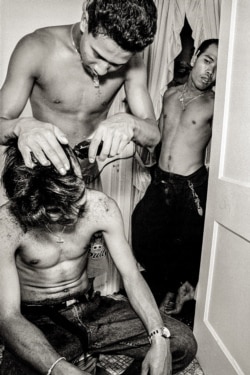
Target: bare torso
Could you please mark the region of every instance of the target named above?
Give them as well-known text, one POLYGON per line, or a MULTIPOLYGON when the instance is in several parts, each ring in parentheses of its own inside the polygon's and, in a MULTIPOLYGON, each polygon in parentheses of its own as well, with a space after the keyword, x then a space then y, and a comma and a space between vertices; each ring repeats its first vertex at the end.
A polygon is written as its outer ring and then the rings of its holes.
POLYGON ((164 96, 163 108, 160 123, 162 137, 161 144, 161 151, 159 161, 159 167, 164 170, 182 175, 187 175, 191 174, 204 164, 205 150, 211 136, 211 125, 213 113, 214 95, 214 91, 208 91, 203 95, 189 103, 183 111, 179 98, 183 89, 183 85, 169 89, 164 96))
MULTIPOLYGON (((37 301, 65 297, 69 297, 76 293, 88 291, 89 283, 87 274, 88 246, 91 238, 94 233, 100 230, 101 222, 106 220, 104 207, 108 204, 108 199, 103 193, 87 190, 87 196, 86 211, 83 217, 79 219, 77 224, 70 227, 66 227, 62 235, 64 243, 56 243, 56 236, 57 233, 53 234, 42 228, 30 229, 25 234, 18 224, 14 229, 7 226, 6 224, 4 230, 11 232, 11 236, 7 234, 10 244, 12 241, 17 242, 15 253, 16 263, 20 285, 21 295, 21 299, 25 301, 37 301)), ((8 223, 9 212, 5 205, 6 214, 6 219, 5 223, 8 223)))
POLYGON ((85 136, 90 136, 94 131, 100 122, 106 118, 109 109, 116 94, 124 82, 126 73, 126 66, 121 67, 118 71, 108 74, 100 78, 100 88, 94 87, 93 80, 91 76, 85 71, 81 63, 79 55, 70 42, 71 25, 66 26, 52 27, 38 30, 35 34, 37 38, 44 43, 44 47, 46 51, 40 59, 39 68, 39 73, 35 80, 30 98, 33 114, 36 119, 56 125, 68 135, 71 145, 78 143, 85 136))

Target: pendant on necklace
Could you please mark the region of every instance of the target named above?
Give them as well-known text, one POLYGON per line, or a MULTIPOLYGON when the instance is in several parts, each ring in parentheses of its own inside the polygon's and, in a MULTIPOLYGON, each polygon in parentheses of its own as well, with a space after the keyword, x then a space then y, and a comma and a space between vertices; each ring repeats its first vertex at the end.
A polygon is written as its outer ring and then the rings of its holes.
POLYGON ((100 84, 98 75, 95 75, 94 73, 93 78, 93 83, 95 88, 100 88, 100 84))
POLYGON ((185 108, 184 97, 182 96, 178 98, 180 99, 179 100, 181 104, 182 110, 183 111, 185 111, 186 107, 185 108))
POLYGON ((56 239, 56 243, 64 243, 64 240, 62 236, 61 235, 63 234, 66 227, 67 226, 64 226, 61 232, 60 234, 59 232, 59 235, 53 232, 48 226, 49 225, 45 225, 46 230, 56 239))
POLYGON ((186 84, 184 84, 183 89, 181 93, 181 94, 178 99, 179 99, 180 103, 181 103, 182 111, 185 111, 188 105, 195 100, 196 100, 200 97, 206 94, 207 91, 201 93, 193 97, 190 97, 190 96, 186 98, 187 102, 185 103, 186 84), (191 99, 187 100, 188 98, 189 98, 191 99))
POLYGON ((56 243, 64 243, 64 239, 60 237, 58 237, 58 240, 57 238, 56 243))

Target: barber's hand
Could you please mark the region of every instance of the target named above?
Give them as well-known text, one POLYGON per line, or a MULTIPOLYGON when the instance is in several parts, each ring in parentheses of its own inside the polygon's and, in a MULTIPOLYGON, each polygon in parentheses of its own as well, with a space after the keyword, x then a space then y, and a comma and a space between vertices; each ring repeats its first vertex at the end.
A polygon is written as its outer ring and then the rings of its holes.
POLYGON ((35 166, 31 156, 31 152, 43 166, 50 165, 51 162, 63 176, 69 168, 69 161, 60 144, 68 144, 68 140, 66 136, 57 126, 39 121, 33 118, 21 118, 16 127, 14 132, 18 138, 18 147, 23 157, 26 166, 32 168, 35 166))
POLYGON ((121 153, 125 148, 129 144, 133 138, 134 134, 134 120, 132 115, 125 113, 118 113, 101 122, 98 127, 93 136, 91 142, 89 149, 89 161, 94 163, 99 145, 103 140, 102 150, 99 157, 102 162, 108 157, 113 157, 121 153))
POLYGON ((170 340, 160 337, 155 336, 152 340, 152 344, 142 364, 142 368, 141 375, 172 375, 172 357, 170 349, 170 340))

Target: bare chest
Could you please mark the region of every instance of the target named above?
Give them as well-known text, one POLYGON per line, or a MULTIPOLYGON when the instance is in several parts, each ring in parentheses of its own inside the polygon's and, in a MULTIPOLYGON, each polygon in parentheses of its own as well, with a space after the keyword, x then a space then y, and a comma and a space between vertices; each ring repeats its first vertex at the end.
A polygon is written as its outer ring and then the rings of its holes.
POLYGON ((31 97, 31 103, 34 110, 38 112, 45 107, 50 111, 62 113, 66 115, 74 116, 79 120, 83 120, 89 117, 97 115, 106 114, 111 105, 116 93, 124 82, 124 75, 119 76, 109 75, 100 78, 99 86, 96 86, 91 76, 87 73, 79 62, 80 61, 74 61, 53 62, 44 67, 39 78, 36 82, 33 89, 31 97))
POLYGON ((199 102, 190 103, 187 107, 183 108, 182 104, 177 99, 171 103, 165 105, 163 109, 163 137, 165 138, 180 137, 184 137, 188 136, 193 137, 201 136, 211 133, 211 129, 212 113, 209 107, 204 106, 199 102))
POLYGON ((90 235, 80 235, 65 233, 50 233, 44 230, 37 229, 31 232, 29 232, 25 235, 17 253, 17 257, 21 263, 25 266, 33 268, 42 269, 50 268, 64 262, 69 263, 82 258, 86 258, 89 250, 90 235))

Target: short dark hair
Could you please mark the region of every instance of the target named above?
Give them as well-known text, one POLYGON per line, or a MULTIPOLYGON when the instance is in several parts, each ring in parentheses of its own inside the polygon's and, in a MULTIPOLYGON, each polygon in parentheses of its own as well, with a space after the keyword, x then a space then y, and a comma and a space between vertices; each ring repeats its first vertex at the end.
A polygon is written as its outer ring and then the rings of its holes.
POLYGON ((202 42, 197 50, 196 54, 197 56, 198 57, 207 50, 207 49, 210 45, 214 44, 218 46, 219 44, 219 39, 208 39, 202 42))
POLYGON ((123 49, 133 53, 142 51, 147 46, 153 42, 157 27, 157 10, 153 0, 90 0, 87 6, 88 16, 88 31, 96 37, 99 33, 106 35, 112 39, 123 49))
MULTIPOLYGON (((22 155, 18 149, 16 140, 12 140, 7 148, 5 152, 5 162, 2 177, 2 181, 6 194, 10 201, 10 210, 24 227, 44 227, 48 224, 56 223, 52 219, 50 215, 54 213, 58 215, 57 224, 67 225, 72 223, 75 219, 77 202, 83 197, 85 190, 85 185, 82 179, 78 177, 75 173, 72 162, 72 157, 78 162, 73 150, 68 146, 62 146, 70 162, 70 168, 66 175, 61 175, 53 165, 47 166, 43 166, 38 162, 33 169, 27 167, 24 163, 22 155)), ((80 211, 82 213, 84 209, 82 207, 80 211)))

